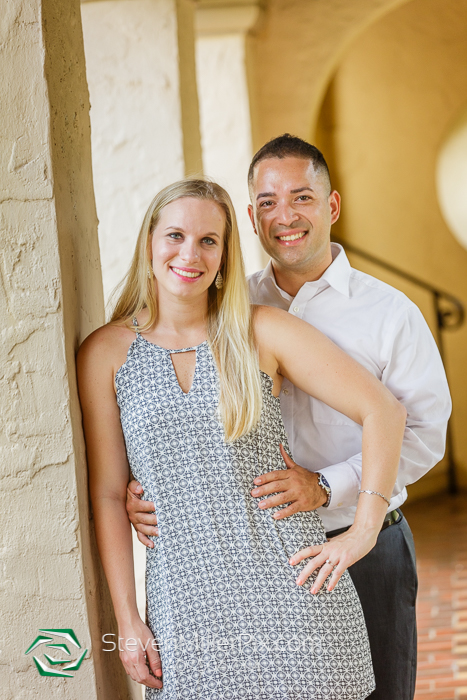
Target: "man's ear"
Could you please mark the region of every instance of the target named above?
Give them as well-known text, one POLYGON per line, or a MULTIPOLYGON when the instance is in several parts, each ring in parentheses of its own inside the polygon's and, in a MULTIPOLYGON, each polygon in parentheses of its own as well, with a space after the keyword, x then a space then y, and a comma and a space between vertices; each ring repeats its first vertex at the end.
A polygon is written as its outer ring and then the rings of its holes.
POLYGON ((339 193, 334 189, 329 196, 329 201, 331 216, 331 225, 335 223, 338 219, 340 214, 341 202, 341 197, 339 193))
POLYGON ((256 235, 258 235, 257 232, 255 224, 253 207, 252 206, 250 203, 248 206, 248 211, 249 217, 253 227, 253 229, 256 235))

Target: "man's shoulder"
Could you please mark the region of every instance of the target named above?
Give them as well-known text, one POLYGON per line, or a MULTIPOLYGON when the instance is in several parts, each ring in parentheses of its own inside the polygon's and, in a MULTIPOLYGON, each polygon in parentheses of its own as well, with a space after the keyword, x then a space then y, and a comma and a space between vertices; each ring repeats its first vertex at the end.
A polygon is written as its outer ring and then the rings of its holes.
MULTIPOLYGON (((387 321, 395 315, 401 317, 407 312, 411 313, 420 314, 418 307, 404 293, 378 278, 354 268, 350 268, 349 283, 349 297, 342 296, 342 302, 347 307, 347 302, 358 301, 362 304, 368 304, 375 308, 379 306, 384 308, 387 321)), ((247 278, 252 303, 265 304, 271 303, 270 294, 270 287, 264 289, 260 284, 266 270, 260 270, 251 274, 247 278)))
POLYGON ((350 278, 350 298, 367 297, 374 303, 379 301, 386 304, 391 307, 394 311, 399 310, 402 312, 410 310, 418 310, 418 307, 404 293, 380 279, 351 267, 350 278))

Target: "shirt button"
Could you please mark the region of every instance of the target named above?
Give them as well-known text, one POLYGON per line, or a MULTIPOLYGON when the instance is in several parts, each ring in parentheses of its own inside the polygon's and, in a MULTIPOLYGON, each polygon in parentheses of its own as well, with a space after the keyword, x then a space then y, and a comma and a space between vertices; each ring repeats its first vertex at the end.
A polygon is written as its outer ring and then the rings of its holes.
POLYGON ((299 312, 299 307, 297 306, 296 305, 293 309, 294 312, 297 313, 299 312))
POLYGON ((282 391, 283 394, 288 395, 289 393, 289 392, 285 387, 282 391))

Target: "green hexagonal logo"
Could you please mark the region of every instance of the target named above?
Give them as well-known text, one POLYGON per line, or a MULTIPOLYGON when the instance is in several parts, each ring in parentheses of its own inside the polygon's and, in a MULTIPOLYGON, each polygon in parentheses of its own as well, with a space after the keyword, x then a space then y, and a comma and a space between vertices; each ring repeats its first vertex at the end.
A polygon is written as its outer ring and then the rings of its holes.
POLYGON ((33 658, 38 671, 41 676, 56 677, 75 677, 70 671, 77 671, 85 657, 88 650, 86 649, 79 654, 78 658, 72 658, 75 656, 68 646, 75 647, 79 650, 82 648, 73 630, 71 629, 40 629, 39 634, 26 651, 26 655, 40 647, 46 647, 41 649, 44 658, 42 659, 34 655, 33 658), (56 658, 57 652, 61 656, 66 658, 56 658))

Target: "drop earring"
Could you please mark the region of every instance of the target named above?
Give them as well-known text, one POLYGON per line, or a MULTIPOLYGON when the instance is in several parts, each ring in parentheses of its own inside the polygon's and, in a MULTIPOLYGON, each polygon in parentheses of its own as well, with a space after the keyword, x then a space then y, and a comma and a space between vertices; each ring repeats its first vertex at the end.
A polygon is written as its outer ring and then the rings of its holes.
POLYGON ((151 267, 148 265, 147 271, 147 275, 149 279, 151 279, 153 274, 151 267))
POLYGON ((219 270, 215 279, 215 285, 218 290, 222 288, 224 283, 223 278, 221 274, 220 270, 219 270))

